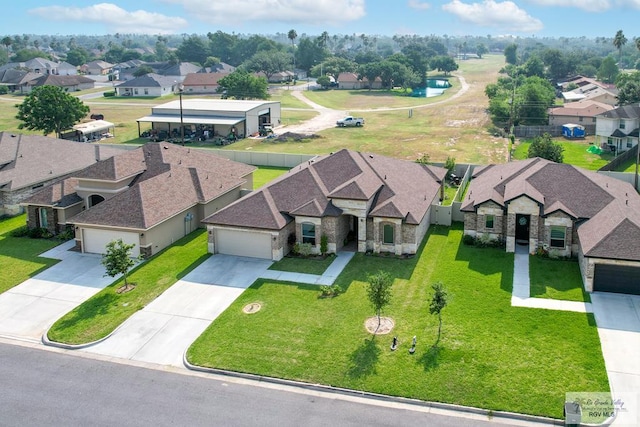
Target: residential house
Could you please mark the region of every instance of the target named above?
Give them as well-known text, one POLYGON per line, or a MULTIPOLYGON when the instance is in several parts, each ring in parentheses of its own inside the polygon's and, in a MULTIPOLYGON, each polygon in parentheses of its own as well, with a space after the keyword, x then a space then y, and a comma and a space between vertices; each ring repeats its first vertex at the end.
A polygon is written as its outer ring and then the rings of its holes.
POLYGON ((363 88, 362 83, 357 74, 349 72, 343 72, 338 75, 337 81, 338 87, 340 89, 354 90, 363 88))
POLYGON ((640 197, 631 184, 595 172, 584 170, 568 164, 560 164, 537 158, 476 168, 461 207, 464 217, 464 234, 503 241, 508 252, 515 252, 517 244, 528 248, 529 253, 534 254, 539 250, 549 252, 551 256, 578 257, 585 290, 590 291, 608 291, 640 294, 640 197))
POLYGON ((100 60, 95 60, 85 64, 80 67, 81 71, 87 74, 92 75, 106 75, 112 72, 113 64, 100 60))
POLYGON ((103 253, 108 242, 119 238, 129 244, 134 244, 133 255, 151 256, 201 226, 201 220, 236 200, 246 191, 252 189, 253 181, 252 175, 255 167, 220 157, 208 150, 199 150, 166 143, 150 143, 136 149, 124 152, 109 159, 98 162, 78 172, 43 189, 23 202, 27 206, 29 227, 44 227, 57 232, 69 228, 74 229, 77 250, 90 253, 103 253))
POLYGON ((77 67, 63 61, 59 62, 52 61, 44 58, 34 58, 24 62, 14 62, 5 64, 0 67, 0 71, 11 69, 17 69, 30 71, 36 74, 69 75, 73 75, 77 74, 77 67))
POLYGON ((175 78, 161 75, 153 73, 149 73, 124 82, 120 83, 115 86, 116 96, 134 96, 159 97, 173 94, 177 92, 179 83, 175 78))
POLYGON ((82 75, 60 75, 46 74, 44 75, 39 75, 33 79, 23 83, 20 88, 21 93, 30 93, 33 88, 46 85, 59 87, 69 92, 77 91, 94 88, 95 84, 95 81, 82 75))
POLYGON ((549 125, 554 125, 559 126, 570 123, 574 123, 582 125, 595 125, 597 115, 615 108, 614 106, 596 101, 588 100, 568 103, 562 106, 553 107, 548 110, 549 125))
POLYGON ((8 132, 0 132, 0 216, 20 214, 23 210, 20 203, 44 187, 86 167, 123 151, 121 147, 110 145, 92 145, 35 135, 25 135, 8 132))
POLYGON ((638 144, 640 121, 640 105, 635 104, 622 106, 596 115, 596 127, 595 136, 596 144, 604 148, 608 148, 616 154, 626 151, 638 144))
POLYGON ((41 76, 42 75, 22 69, 17 69, 9 68, 9 69, 0 69, 0 85, 5 86, 11 92, 18 92, 23 93, 29 89, 27 84, 41 76))
POLYGON ((571 91, 562 93, 562 97, 566 103, 584 100, 590 100, 595 101, 613 106, 617 105, 618 102, 617 97, 617 90, 603 87, 597 84, 588 84, 571 91))
POLYGON ((191 73, 187 74, 182 84, 184 89, 184 94, 218 94, 217 90, 219 86, 218 81, 229 74, 215 72, 217 73, 191 73))
POLYGON ((416 253, 431 223, 431 208, 442 200, 445 169, 429 165, 372 154, 345 150, 322 156, 300 165, 281 177, 205 219, 208 230, 209 252, 278 260, 288 253, 292 242, 311 245, 313 252, 319 253, 323 239, 326 239, 328 252, 334 253, 349 245, 359 252, 387 252, 398 255, 416 253))

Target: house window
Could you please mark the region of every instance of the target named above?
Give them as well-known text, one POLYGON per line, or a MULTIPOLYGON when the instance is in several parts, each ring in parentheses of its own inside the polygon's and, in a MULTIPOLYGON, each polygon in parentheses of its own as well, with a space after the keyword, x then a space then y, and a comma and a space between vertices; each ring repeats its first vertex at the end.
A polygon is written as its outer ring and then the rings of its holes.
POLYGON ((310 223, 303 223, 302 226, 302 243, 310 243, 310 244, 315 246, 316 242, 315 229, 315 225, 310 223))
POLYGON ((144 94, 147 95, 149 94, 148 88, 145 88, 144 90, 144 94))
POLYGON ((486 215, 485 218, 485 228, 488 229, 493 229, 494 227, 495 215, 486 215))
POLYGON ((389 224, 385 224, 383 227, 383 244, 394 244, 395 242, 394 236, 395 232, 394 226, 389 224))
POLYGON ((47 212, 46 208, 38 208, 38 210, 39 226, 42 228, 48 228, 48 221, 47 212))
POLYGON ((626 124, 624 120, 620 120, 619 127, 621 129, 625 129, 626 125, 626 124))
POLYGON ((578 120, 580 121, 578 122, 583 122, 583 117, 581 116, 579 116, 578 120))
POLYGON ((134 89, 134 94, 137 95, 138 95, 138 89, 136 89, 138 88, 134 89))
POLYGON ((551 226, 550 233, 550 246, 556 248, 565 248, 566 227, 560 226, 551 226))
POLYGON ((627 138, 626 147, 628 148, 632 148, 633 146, 633 142, 632 138, 627 138))

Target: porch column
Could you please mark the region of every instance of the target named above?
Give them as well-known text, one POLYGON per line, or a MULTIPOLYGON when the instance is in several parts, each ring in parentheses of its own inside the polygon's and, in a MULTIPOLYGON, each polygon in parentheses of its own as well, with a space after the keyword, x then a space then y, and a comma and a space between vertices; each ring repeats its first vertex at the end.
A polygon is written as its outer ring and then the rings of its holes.
POLYGON ((367 236, 367 231, 366 216, 357 216, 358 224, 358 252, 367 252, 367 242, 366 244, 367 236))
POLYGON ((507 216, 506 239, 506 252, 515 252, 515 237, 516 219, 515 221, 516 215, 513 213, 509 213, 507 216))

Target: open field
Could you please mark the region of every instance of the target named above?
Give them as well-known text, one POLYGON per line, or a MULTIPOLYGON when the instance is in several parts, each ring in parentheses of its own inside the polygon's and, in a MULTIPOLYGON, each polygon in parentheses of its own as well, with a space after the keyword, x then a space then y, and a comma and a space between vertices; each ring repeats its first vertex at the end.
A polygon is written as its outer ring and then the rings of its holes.
POLYGON ((462 227, 457 225, 450 228, 433 225, 421 250, 414 259, 398 259, 357 254, 336 281, 347 291, 335 298, 320 298, 318 286, 259 280, 248 289, 197 339, 186 354, 190 362, 199 365, 406 397, 561 418, 566 390, 587 391, 609 389, 596 326, 592 315, 586 314, 511 307, 514 255, 499 249, 483 249, 461 245, 462 227), (383 269, 394 277, 391 305, 382 312, 394 320, 395 326, 389 335, 372 336, 364 327, 364 319, 375 314, 366 297, 367 276, 383 269), (433 348, 437 332, 437 317, 429 314, 430 285, 441 280, 449 295, 449 304, 443 311, 443 336, 437 348, 433 348), (260 302, 263 309, 251 315, 242 314, 243 305, 260 302), (413 335, 417 337, 417 350, 412 356, 408 351, 413 335), (398 337, 400 347, 394 352, 389 349, 393 335, 398 337))

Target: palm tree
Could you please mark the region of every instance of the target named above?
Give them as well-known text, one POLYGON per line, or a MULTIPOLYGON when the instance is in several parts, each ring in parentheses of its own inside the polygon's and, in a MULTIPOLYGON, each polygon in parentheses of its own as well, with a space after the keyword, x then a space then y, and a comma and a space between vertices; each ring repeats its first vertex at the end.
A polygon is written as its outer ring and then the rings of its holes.
POLYGON ((4 46, 5 45, 7 52, 7 59, 9 56, 9 48, 13 42, 13 39, 9 36, 7 36, 3 38, 1 42, 4 46))
POLYGON ((293 53, 293 63, 294 73, 295 71, 295 40, 297 37, 297 32, 293 29, 292 29, 288 31, 287 36, 290 41, 291 41, 293 53))
POLYGON ((619 65, 622 69, 621 56, 621 50, 623 46, 627 43, 627 39, 624 35, 622 30, 618 30, 613 40, 613 45, 618 49, 619 53, 619 65))

